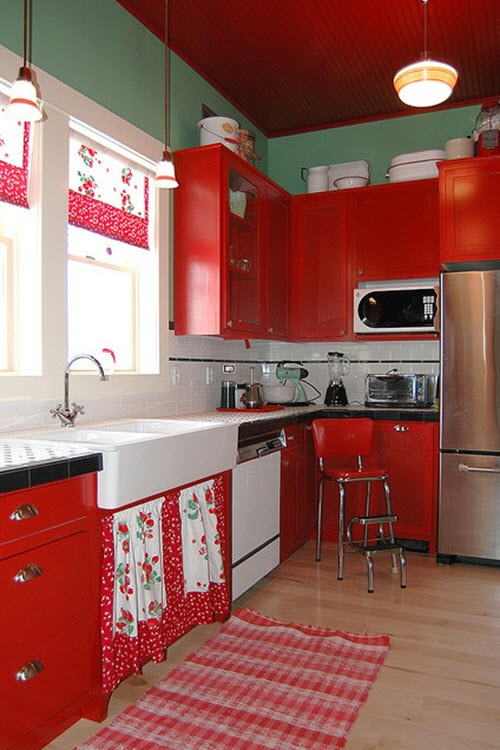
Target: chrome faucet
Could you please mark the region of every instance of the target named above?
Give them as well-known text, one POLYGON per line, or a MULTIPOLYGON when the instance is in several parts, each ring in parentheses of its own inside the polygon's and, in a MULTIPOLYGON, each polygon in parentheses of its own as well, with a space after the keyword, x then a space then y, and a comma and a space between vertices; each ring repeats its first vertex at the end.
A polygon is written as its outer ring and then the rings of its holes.
POLYGON ((94 363, 98 369, 99 373, 99 378, 102 382, 108 380, 103 368, 98 359, 89 354, 80 354, 73 357, 68 363, 65 370, 64 381, 64 404, 59 404, 54 408, 50 409, 53 418, 59 417, 62 426, 69 427, 73 427, 75 418, 79 414, 84 414, 84 407, 73 402, 70 409, 69 396, 69 375, 71 367, 78 359, 88 359, 94 363))

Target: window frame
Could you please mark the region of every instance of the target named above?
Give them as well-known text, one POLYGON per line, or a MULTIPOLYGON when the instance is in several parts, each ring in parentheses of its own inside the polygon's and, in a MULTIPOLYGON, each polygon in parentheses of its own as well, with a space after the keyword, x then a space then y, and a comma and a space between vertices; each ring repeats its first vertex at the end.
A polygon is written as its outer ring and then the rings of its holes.
MULTIPOLYGON (((85 123, 155 163, 164 148, 161 142, 45 72, 35 68, 35 73, 43 95, 43 105, 47 118, 33 127, 38 128, 39 148, 33 155, 33 171, 39 177, 32 180, 32 205, 38 209, 40 219, 38 237, 41 249, 41 307, 39 320, 34 316, 33 325, 41 325, 41 375, 0 374, 4 400, 19 397, 24 400, 61 399, 65 370, 67 363, 67 245, 68 148, 61 149, 61 143, 68 143, 70 117, 85 123)), ((85 373, 75 372, 75 387, 79 397, 91 396, 104 397, 168 391, 170 386, 168 375, 168 344, 169 326, 168 303, 169 196, 163 191, 158 191, 157 220, 152 239, 158 248, 158 310, 159 372, 154 374, 118 373, 111 376, 108 382, 101 384, 93 371, 85 373)), ((18 66, 19 57, 0 45, 0 77, 8 84, 7 74, 18 66)))

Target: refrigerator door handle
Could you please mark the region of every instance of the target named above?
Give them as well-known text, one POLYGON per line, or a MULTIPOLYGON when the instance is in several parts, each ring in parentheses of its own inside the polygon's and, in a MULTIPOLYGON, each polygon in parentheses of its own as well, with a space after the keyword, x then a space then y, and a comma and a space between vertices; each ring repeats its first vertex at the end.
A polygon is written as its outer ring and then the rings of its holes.
POLYGON ((463 463, 459 463, 458 467, 459 471, 464 472, 490 473, 495 474, 500 474, 500 468, 475 467, 469 466, 463 463))

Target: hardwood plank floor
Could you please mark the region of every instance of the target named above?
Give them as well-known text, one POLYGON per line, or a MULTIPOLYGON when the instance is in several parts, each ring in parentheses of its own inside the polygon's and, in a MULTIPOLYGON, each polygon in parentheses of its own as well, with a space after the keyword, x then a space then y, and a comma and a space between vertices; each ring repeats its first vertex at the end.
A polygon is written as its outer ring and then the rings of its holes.
MULTIPOLYGON (((392 574, 389 559, 375 559, 375 594, 367 594, 364 560, 358 555, 348 555, 344 582, 337 582, 335 575, 335 546, 325 542, 322 563, 315 563, 312 541, 238 600, 235 605, 248 607, 283 620, 311 624, 355 632, 386 633, 391 639, 389 655, 345 745, 346 750, 496 750, 500 747, 500 568, 460 564, 439 567, 433 557, 418 553, 408 553, 408 589, 400 590, 398 576, 392 574)), ((219 624, 200 626, 169 648, 167 662, 147 665, 142 676, 130 678, 117 688, 111 698, 109 720, 131 703, 219 629, 219 624)), ((46 747, 52 750, 69 750, 97 732, 101 726, 86 720, 81 720, 46 747)))

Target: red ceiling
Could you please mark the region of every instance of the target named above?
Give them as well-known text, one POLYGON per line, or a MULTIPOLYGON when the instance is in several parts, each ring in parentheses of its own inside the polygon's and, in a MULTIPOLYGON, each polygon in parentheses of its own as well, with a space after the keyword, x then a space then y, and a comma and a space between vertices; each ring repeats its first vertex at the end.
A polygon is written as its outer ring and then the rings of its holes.
MULTIPOLYGON (((392 78, 399 68, 419 58, 424 45, 422 0, 169 0, 169 44, 174 51, 216 88, 269 137, 320 128, 419 112, 402 104, 393 89, 392 78)), ((428 0, 428 40, 432 56, 455 66, 459 72, 459 80, 451 97, 441 108, 481 102, 489 98, 500 98, 500 0, 428 0)), ((164 0, 117 0, 159 38, 164 39, 164 0)))

